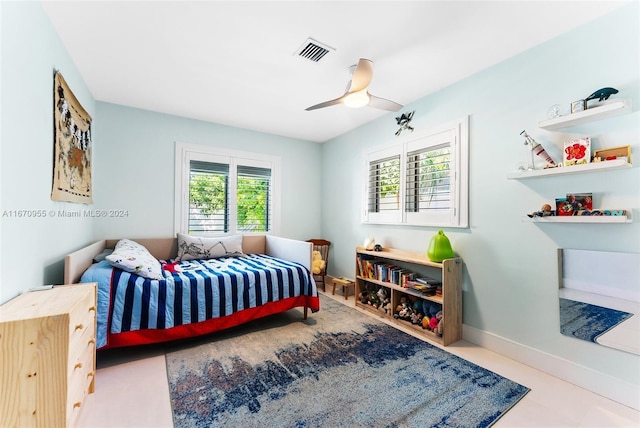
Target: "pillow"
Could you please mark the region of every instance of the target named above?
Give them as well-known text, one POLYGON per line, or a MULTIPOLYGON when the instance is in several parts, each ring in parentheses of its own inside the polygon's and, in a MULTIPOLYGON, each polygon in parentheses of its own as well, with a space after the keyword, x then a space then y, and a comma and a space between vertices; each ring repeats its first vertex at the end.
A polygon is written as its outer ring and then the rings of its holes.
POLYGON ((113 253, 114 250, 112 249, 105 249, 99 254, 95 256, 94 255, 93 262, 96 263, 97 263, 103 260, 105 260, 106 256, 107 256, 113 253))
POLYGON ((243 255, 242 250, 242 235, 235 235, 227 237, 213 237, 209 238, 193 236, 177 233, 178 245, 178 252, 177 259, 183 261, 199 259, 209 259, 221 257, 239 256, 243 255))
POLYGON ((156 258, 151 255, 145 247, 134 241, 126 239, 121 239, 116 245, 113 253, 105 257, 108 262, 113 266, 149 279, 163 279, 162 271, 160 263, 156 258))

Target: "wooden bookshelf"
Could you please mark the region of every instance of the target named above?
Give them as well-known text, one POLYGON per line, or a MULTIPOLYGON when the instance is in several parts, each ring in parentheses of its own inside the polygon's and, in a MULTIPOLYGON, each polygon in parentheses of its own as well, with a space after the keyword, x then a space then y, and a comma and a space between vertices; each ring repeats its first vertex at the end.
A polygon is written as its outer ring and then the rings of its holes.
POLYGON ((356 250, 356 260, 355 303, 357 307, 376 314, 398 325, 410 328, 422 334, 428 339, 445 346, 462 339, 462 300, 461 291, 462 269, 462 259, 458 258, 447 259, 440 263, 436 263, 429 260, 426 255, 396 249, 386 248, 379 252, 367 250, 359 246, 356 250), (425 301, 440 306, 442 313, 442 334, 422 328, 421 324, 416 324, 394 317, 395 311, 403 297, 412 301, 425 301), (383 265, 392 265, 404 271, 426 276, 439 280, 442 285, 442 296, 426 295, 418 291, 402 286, 400 278, 394 278, 390 275, 379 274, 370 270, 363 269, 363 260, 368 261, 368 265, 375 265, 380 267, 380 273, 383 265), (385 311, 360 301, 360 296, 363 291, 371 292, 379 290, 382 286, 390 299, 389 311, 385 311), (394 284, 394 279, 399 282, 394 284))

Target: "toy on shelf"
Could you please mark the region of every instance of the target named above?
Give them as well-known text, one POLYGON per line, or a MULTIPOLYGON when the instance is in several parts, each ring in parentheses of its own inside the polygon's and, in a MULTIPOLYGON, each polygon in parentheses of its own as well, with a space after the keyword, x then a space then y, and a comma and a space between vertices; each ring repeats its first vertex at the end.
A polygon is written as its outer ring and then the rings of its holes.
POLYGON ((556 214, 555 210, 552 210, 552 208, 550 204, 542 204, 541 209, 530 214, 526 214, 531 218, 536 217, 540 217, 555 216, 556 214))
POLYGON ((439 263, 446 259, 455 257, 451 244, 448 238, 444 233, 443 230, 439 230, 431 239, 427 251, 427 256, 431 261, 439 263))
POLYGON ((585 97, 585 101, 588 101, 596 98, 601 102, 608 99, 611 95, 619 93, 618 92, 618 90, 614 88, 609 87, 605 87, 598 90, 594 92, 586 98, 585 97))
POLYGON ((377 296, 378 303, 378 307, 377 308, 380 312, 389 313, 390 307, 390 300, 387 294, 387 292, 385 288, 381 287, 376 294, 377 296))
POLYGON ((590 95, 584 99, 579 100, 571 102, 571 113, 578 113, 582 111, 587 110, 588 106, 588 101, 597 99, 600 102, 608 100, 610 96, 619 92, 616 88, 606 87, 595 91, 590 95))
POLYGON ((530 145, 531 151, 531 163, 528 169, 535 170, 535 166, 534 155, 539 156, 547 162, 547 167, 553 167, 557 166, 556 163, 546 151, 542 145, 536 141, 524 130, 520 133, 525 139, 524 145, 530 145))

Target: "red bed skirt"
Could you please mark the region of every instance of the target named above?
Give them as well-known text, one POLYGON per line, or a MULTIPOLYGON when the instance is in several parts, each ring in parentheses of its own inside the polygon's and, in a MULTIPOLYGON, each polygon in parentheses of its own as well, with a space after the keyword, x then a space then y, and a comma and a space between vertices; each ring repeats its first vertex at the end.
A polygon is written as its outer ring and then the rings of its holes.
POLYGON ((304 307, 306 319, 307 308, 313 311, 319 310, 319 297, 300 296, 274 302, 257 307, 246 309, 227 316, 211 319, 197 323, 188 324, 177 326, 167 329, 150 329, 130 331, 108 335, 107 344, 97 350, 165 342, 208 334, 243 324, 256 319, 282 312, 298 307, 304 307))

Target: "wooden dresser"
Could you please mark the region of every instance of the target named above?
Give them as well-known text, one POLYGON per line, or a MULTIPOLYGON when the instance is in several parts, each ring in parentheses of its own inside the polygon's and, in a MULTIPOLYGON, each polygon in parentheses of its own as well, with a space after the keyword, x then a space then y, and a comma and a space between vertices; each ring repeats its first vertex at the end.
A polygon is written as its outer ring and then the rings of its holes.
POLYGON ((0 427, 67 427, 75 424, 87 394, 94 392, 96 312, 96 283, 58 286, 47 290, 27 292, 0 306, 0 427))

